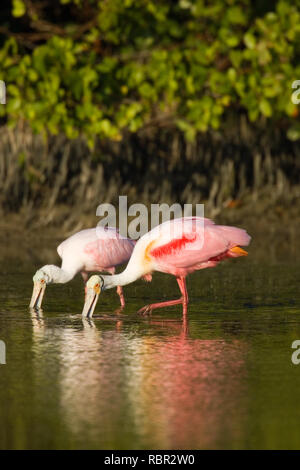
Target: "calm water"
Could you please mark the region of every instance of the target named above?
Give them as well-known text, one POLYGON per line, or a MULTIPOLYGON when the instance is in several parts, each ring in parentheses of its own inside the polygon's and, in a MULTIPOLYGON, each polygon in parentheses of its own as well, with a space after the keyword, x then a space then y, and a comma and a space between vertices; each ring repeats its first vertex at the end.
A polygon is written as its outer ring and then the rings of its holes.
POLYGON ((259 260, 254 254, 246 259, 232 260, 216 268, 196 273, 187 280, 191 299, 188 322, 182 323, 180 306, 155 312, 150 319, 136 316, 137 309, 152 301, 178 297, 176 281, 169 276, 156 274, 151 285, 141 281, 125 288, 127 307, 122 313, 116 312, 119 300, 113 290, 102 294, 93 321, 82 321, 80 313, 83 303, 82 281, 79 277, 65 286, 49 286, 45 294, 44 311, 39 315, 30 313, 27 308, 32 288, 32 274, 41 263, 52 261, 50 256, 38 263, 27 261, 22 263, 6 259, 2 262, 0 280, 0 339, 5 341, 7 349, 6 365, 0 365, 0 449, 8 449, 145 449, 286 448, 300 448, 300 367, 291 363, 291 343, 300 337, 299 279, 300 263, 292 258, 287 261, 268 256, 259 260))

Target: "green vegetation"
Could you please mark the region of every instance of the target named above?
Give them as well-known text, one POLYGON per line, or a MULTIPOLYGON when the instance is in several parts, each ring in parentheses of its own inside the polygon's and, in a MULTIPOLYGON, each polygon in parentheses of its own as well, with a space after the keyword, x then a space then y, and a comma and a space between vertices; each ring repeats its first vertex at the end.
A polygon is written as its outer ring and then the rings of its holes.
POLYGON ((71 139, 81 135, 92 146, 96 137, 120 140, 126 129, 133 133, 147 125, 176 127, 183 131, 188 140, 193 140, 197 133, 226 126, 229 114, 237 116, 245 113, 252 122, 264 117, 282 128, 294 140, 300 137, 300 123, 298 117, 298 107, 291 102, 292 82, 300 77, 300 1, 201 0, 37 0, 15 0, 3 3, 0 24, 0 78, 6 82, 8 98, 6 106, 0 106, 0 114, 10 125, 21 121, 29 122, 35 132, 62 133, 71 139))
POLYGON ((0 78, 7 84, 7 104, 0 106, 0 210, 23 213, 26 222, 47 224, 66 220, 73 228, 85 214, 94 213, 96 206, 103 201, 117 203, 117 194, 127 194, 131 202, 158 202, 205 203, 207 215, 215 216, 233 208, 255 207, 256 213, 283 211, 282 207, 299 208, 300 188, 299 184, 300 164, 298 139, 300 135, 299 105, 292 104, 292 83, 300 78, 300 0, 176 0, 2 0, 0 22, 0 78), (47 216, 40 217, 40 210, 47 216))

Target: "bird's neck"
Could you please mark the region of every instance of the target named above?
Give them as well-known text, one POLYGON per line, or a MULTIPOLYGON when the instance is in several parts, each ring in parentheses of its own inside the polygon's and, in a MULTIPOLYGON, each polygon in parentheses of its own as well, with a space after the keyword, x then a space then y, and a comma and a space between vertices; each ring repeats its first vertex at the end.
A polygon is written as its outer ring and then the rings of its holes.
POLYGON ((42 270, 48 274, 50 283, 66 283, 72 279, 75 275, 76 271, 71 270, 67 270, 54 265, 47 265, 42 268, 42 270))
POLYGON ((127 267, 122 273, 109 276, 102 276, 104 280, 104 290, 109 289, 118 286, 123 286, 131 283, 135 281, 145 274, 142 270, 134 269, 129 268, 131 267, 127 267))

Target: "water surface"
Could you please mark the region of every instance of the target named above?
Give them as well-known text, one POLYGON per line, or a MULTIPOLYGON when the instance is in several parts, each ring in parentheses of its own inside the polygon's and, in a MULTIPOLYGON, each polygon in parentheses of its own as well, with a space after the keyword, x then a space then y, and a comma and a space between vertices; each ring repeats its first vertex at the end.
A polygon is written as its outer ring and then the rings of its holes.
POLYGON ((36 261, 3 258, 0 280, 0 339, 5 341, 7 349, 6 365, 0 365, 0 449, 205 449, 300 448, 300 442, 300 367, 291 363, 291 343, 300 337, 299 281, 300 263, 296 258, 285 259, 269 256, 258 258, 254 256, 245 259, 231 260, 216 268, 198 272, 188 278, 190 301, 188 320, 183 322, 180 306, 154 312, 151 318, 140 317, 136 313, 141 306, 154 301, 175 298, 179 295, 176 281, 168 275, 156 274, 151 285, 140 281, 125 288, 127 307, 123 312, 118 312, 118 297, 114 291, 105 292, 101 296, 92 321, 83 321, 80 314, 83 303, 83 288, 80 276, 67 285, 47 286, 43 313, 29 312, 27 306, 31 297, 32 275, 38 266, 36 261))

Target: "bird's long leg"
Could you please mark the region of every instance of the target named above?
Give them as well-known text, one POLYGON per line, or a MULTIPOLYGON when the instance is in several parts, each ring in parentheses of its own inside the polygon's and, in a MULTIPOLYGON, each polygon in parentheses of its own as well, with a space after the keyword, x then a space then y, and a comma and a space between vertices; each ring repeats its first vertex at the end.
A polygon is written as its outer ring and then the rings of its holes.
POLYGON ((117 286, 117 292, 120 298, 121 307, 123 308, 125 305, 125 300, 123 292, 122 286, 117 286))
POLYGON ((187 311, 187 307, 189 302, 188 291, 187 293, 186 282, 185 277, 178 277, 177 280, 180 290, 182 294, 183 313, 183 315, 186 315, 187 311))
POLYGON ((87 290, 86 286, 86 283, 88 279, 88 273, 84 271, 81 271, 82 278, 83 278, 84 285, 85 297, 86 295, 87 290))
POLYGON ((154 309, 166 307, 181 304, 183 305, 183 315, 187 315, 188 295, 186 285, 185 277, 181 276, 183 277, 176 277, 182 296, 179 299, 173 300, 157 303, 147 305, 139 310, 138 313, 141 314, 145 315, 151 313, 154 309))
MULTIPOLYGON (((118 294, 120 299, 121 309, 123 309, 125 305, 125 299, 122 287, 121 286, 117 286, 117 290, 116 288, 117 294, 118 294)), ((110 268, 106 269, 106 271, 113 275, 115 274, 115 267, 110 268)), ((117 313, 119 312, 119 308, 116 312, 117 313)))

